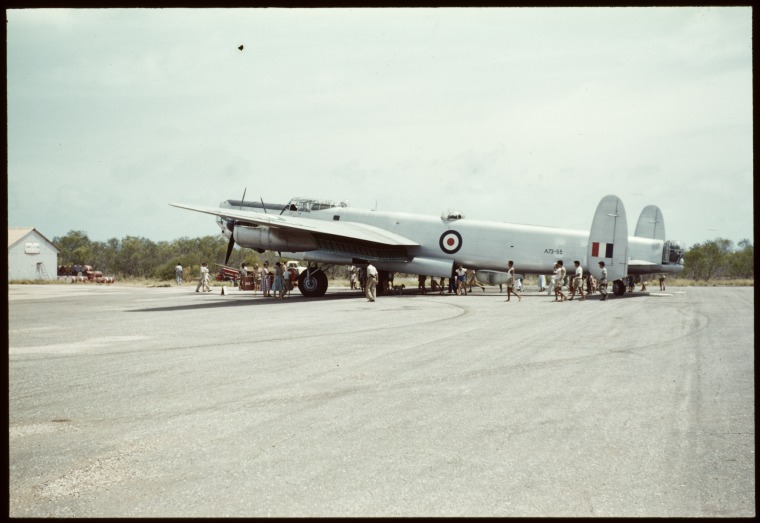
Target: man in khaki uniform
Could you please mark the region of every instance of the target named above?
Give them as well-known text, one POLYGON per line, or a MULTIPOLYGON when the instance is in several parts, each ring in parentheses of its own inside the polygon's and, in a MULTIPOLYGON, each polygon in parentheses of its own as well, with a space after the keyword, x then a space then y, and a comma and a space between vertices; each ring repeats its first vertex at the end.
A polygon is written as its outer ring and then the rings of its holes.
POLYGON ((366 271, 367 275, 366 292, 366 296, 369 302, 374 302, 376 298, 376 289, 378 277, 378 272, 376 268, 370 263, 367 267, 366 271))

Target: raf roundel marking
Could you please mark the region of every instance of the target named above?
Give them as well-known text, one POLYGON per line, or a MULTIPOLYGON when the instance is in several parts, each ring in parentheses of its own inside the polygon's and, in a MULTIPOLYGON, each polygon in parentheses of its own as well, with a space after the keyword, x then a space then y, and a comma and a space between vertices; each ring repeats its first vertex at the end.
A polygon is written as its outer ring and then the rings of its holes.
POLYGON ((459 251, 462 245, 462 238, 458 231, 450 230, 443 233, 440 238, 439 243, 441 250, 445 253, 449 254, 453 254, 459 251))

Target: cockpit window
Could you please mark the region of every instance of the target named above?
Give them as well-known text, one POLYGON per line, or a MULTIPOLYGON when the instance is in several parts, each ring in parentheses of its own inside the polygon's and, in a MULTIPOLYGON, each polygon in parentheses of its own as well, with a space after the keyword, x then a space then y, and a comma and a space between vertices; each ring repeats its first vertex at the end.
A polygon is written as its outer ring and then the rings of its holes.
POLYGON ((295 198, 290 201, 287 207, 290 211, 305 212, 318 211, 341 206, 341 204, 337 202, 329 200, 314 199, 308 198, 295 198))

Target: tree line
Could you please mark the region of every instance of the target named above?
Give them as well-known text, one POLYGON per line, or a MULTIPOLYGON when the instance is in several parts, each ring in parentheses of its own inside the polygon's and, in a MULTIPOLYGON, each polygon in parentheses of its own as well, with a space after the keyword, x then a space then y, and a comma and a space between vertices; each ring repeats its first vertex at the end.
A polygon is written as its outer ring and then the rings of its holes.
MULTIPOLYGON (((219 235, 196 238, 183 237, 170 242, 164 241, 155 242, 143 237, 127 236, 121 239, 112 238, 104 242, 90 240, 84 231, 69 231, 65 236, 53 238, 53 243, 60 251, 59 265, 88 265, 108 276, 119 278, 137 278, 169 280, 174 278, 174 268, 179 262, 186 270, 186 275, 192 277, 198 274, 202 262, 206 261, 214 274, 217 264, 223 264, 229 242, 219 235)), ((694 245, 685 252, 683 278, 706 281, 718 278, 754 279, 754 249, 750 240, 741 240, 735 249, 731 240, 719 238, 694 245)), ((244 263, 249 266, 267 261, 271 263, 280 259, 277 253, 266 251, 262 253, 234 246, 228 265, 236 268, 244 263)), ((346 268, 334 267, 328 271, 328 277, 346 277, 346 268)))
POLYGON ((720 238, 693 245, 684 255, 684 266, 683 277, 697 281, 708 281, 712 279, 728 278, 749 279, 754 279, 754 248, 750 240, 746 239, 739 242, 735 249, 731 240, 720 238))

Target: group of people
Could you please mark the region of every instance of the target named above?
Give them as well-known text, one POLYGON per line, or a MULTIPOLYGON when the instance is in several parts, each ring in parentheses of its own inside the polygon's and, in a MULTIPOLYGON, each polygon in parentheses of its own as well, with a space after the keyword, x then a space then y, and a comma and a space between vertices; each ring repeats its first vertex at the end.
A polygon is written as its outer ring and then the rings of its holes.
MULTIPOLYGON (((277 261, 271 269, 269 263, 265 261, 261 267, 255 263, 253 269, 241 264, 239 285, 242 285, 243 277, 253 276, 254 292, 261 291, 264 297, 282 298, 294 288, 298 276, 296 269, 286 267, 285 263, 277 261)), ((196 292, 211 292, 210 281, 210 273, 207 262, 202 262, 196 292)), ((182 285, 183 268, 179 262, 175 268, 175 279, 177 285, 182 285)))
MULTIPOLYGON (((585 301, 585 296, 583 288, 584 284, 584 273, 579 260, 574 261, 575 269, 573 277, 567 278, 567 272, 561 259, 555 263, 552 278, 552 286, 555 297, 555 302, 572 301, 578 292, 580 296, 580 301, 585 301), (569 297, 562 291, 566 278, 568 281, 569 297)), ((597 283, 591 274, 587 274, 585 278, 586 288, 587 293, 591 294, 594 290, 598 289, 601 296, 599 300, 604 301, 608 298, 607 287, 607 270, 604 261, 599 261, 599 265, 601 272, 601 276, 597 283)))
MULTIPOLYGON (((584 279, 584 272, 579 260, 574 261, 575 269, 574 274, 568 279, 566 269, 562 260, 558 260, 554 265, 551 285, 555 295, 555 302, 572 301, 578 293, 581 301, 585 301, 587 295, 598 289, 601 295, 601 301, 607 300, 607 270, 603 261, 599 262, 602 277, 597 282, 589 272, 584 279), (562 291, 566 278, 568 281, 569 297, 562 291), (586 292, 582 289, 586 283, 586 292)), ((475 279, 475 270, 468 270, 458 263, 449 280, 449 293, 455 293, 459 295, 465 295, 472 290, 473 285, 480 287, 484 292, 486 287, 475 279)), ((352 289, 356 288, 356 283, 358 279, 369 301, 375 301, 377 280, 377 269, 370 264, 366 269, 358 269, 352 265, 349 271, 349 279, 352 289)), ((513 260, 508 260, 507 267, 506 292, 507 296, 506 302, 510 301, 513 294, 520 302, 522 297, 518 290, 522 291, 521 281, 516 274, 513 260)), ((443 295, 445 288, 445 278, 441 277, 439 282, 431 276, 431 290, 443 295)), ((418 290, 423 294, 427 292, 426 286, 427 276, 422 275, 418 276, 418 290)), ((539 279, 539 285, 543 291, 543 274, 539 279)))
POLYGON ((260 291, 264 297, 272 297, 277 299, 281 299, 294 288, 298 276, 295 268, 288 268, 285 263, 278 261, 270 268, 269 262, 265 261, 261 267, 256 263, 251 271, 243 264, 240 271, 241 278, 248 276, 253 276, 253 292, 260 291))
MULTIPOLYGON (((607 300, 607 270, 603 261, 598 262, 602 274, 598 283, 590 273, 585 276, 579 260, 574 261, 575 269, 572 277, 567 277, 567 271, 562 260, 558 260, 554 265, 551 283, 556 302, 572 301, 577 292, 583 302, 586 295, 598 290, 602 301, 607 300), (562 290, 567 280, 569 297, 562 290), (584 294, 584 281, 587 287, 584 294)), ((243 264, 240 271, 241 281, 244 276, 254 275, 254 293, 259 289, 265 297, 284 298, 285 294, 292 290, 298 275, 294 268, 288 268, 284 263, 277 261, 271 270, 267 260, 261 267, 256 263, 251 271, 243 264)), ((358 284, 370 303, 376 301, 377 287, 379 278, 377 269, 370 263, 366 268, 351 266, 349 270, 349 280, 351 289, 356 289, 358 284)), ((476 279, 474 270, 465 268, 458 263, 449 280, 448 292, 463 296, 472 291, 473 284, 485 291, 485 286, 476 279)), ((520 301, 522 297, 517 290, 522 291, 521 280, 516 276, 513 260, 507 262, 507 278, 506 282, 507 302, 511 301, 512 294, 520 301)), ((199 279, 196 292, 211 292, 209 266, 204 262, 201 266, 199 279)), ((431 291, 444 294, 444 276, 438 281, 431 276, 431 291)), ((182 285, 183 268, 179 262, 175 268, 176 284, 182 285)), ((418 288, 423 294, 427 292, 425 285, 428 276, 420 275, 418 281, 418 288)), ((544 275, 539 275, 539 290, 544 291, 544 275)), ((661 290, 665 290, 665 278, 663 274, 659 281, 661 290)), ((388 279, 389 291, 392 287, 392 279, 388 279)), ((629 277, 628 284, 632 284, 633 278, 629 277)), ((642 282, 642 291, 646 285, 642 282)))

